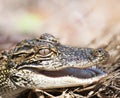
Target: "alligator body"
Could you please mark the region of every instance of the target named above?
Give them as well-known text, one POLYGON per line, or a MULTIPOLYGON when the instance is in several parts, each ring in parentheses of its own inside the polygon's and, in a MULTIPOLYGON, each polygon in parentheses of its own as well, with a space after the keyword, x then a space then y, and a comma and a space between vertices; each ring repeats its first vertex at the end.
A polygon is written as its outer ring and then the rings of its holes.
POLYGON ((103 49, 82 48, 72 47, 63 45, 59 43, 57 39, 53 36, 49 34, 45 33, 38 38, 30 40, 24 40, 16 45, 14 49, 6 52, 6 51, 2 52, 0 56, 0 96, 3 98, 14 98, 18 95, 23 91, 27 89, 36 89, 34 88, 41 89, 47 89, 58 88, 71 87, 83 85, 89 85, 98 81, 107 75, 107 74, 95 67, 99 64, 102 64, 106 62, 109 56, 108 52, 103 49))

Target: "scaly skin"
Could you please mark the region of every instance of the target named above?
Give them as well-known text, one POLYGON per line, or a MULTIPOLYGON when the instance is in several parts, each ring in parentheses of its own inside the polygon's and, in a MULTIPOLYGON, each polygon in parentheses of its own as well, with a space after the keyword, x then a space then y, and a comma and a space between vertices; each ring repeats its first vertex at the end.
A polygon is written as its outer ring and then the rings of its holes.
POLYGON ((107 52, 103 49, 82 48, 73 47, 62 45, 60 44, 56 38, 49 34, 45 33, 38 38, 30 40, 23 40, 22 42, 18 43, 14 49, 7 52, 5 50, 0 56, 0 95, 4 98, 11 98, 15 97, 22 91, 28 89, 35 89, 33 88, 41 89, 45 89, 60 88, 69 87, 89 85, 98 81, 107 75, 107 74, 97 68, 91 68, 92 66, 96 66, 96 65, 105 63, 107 60, 109 56, 108 52, 107 52))

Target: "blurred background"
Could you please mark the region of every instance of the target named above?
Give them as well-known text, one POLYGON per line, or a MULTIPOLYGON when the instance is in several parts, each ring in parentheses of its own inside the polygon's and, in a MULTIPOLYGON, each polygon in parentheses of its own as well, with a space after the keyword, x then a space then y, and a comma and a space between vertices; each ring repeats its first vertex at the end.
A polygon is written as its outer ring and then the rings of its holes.
POLYGON ((7 0, 0 0, 0 51, 4 49, 8 50, 9 49, 13 47, 17 42, 19 42, 24 39, 28 39, 36 37, 38 37, 43 33, 49 33, 53 35, 59 39, 61 43, 68 45, 70 45, 84 47, 88 46, 93 47, 98 47, 102 45, 107 45, 112 36, 116 34, 120 34, 120 0, 58 0, 7 0), (88 44, 92 42, 96 44, 94 44, 90 45, 88 44))

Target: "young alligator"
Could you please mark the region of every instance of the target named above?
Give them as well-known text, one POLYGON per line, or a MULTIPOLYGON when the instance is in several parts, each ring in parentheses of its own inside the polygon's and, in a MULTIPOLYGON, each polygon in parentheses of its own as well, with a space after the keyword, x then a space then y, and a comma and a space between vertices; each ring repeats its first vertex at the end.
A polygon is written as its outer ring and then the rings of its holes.
POLYGON ((23 40, 22 42, 18 43, 14 49, 7 52, 5 51, 1 53, 0 58, 0 96, 3 98, 13 98, 17 95, 24 90, 28 89, 32 89, 36 88, 41 89, 47 89, 58 88, 71 87, 84 85, 88 85, 94 83, 98 81, 107 75, 106 73, 95 67, 96 65, 105 63, 107 60, 109 56, 108 52, 102 49, 82 48, 72 47, 61 45, 56 38, 49 34, 45 33, 38 38, 30 40, 23 40))

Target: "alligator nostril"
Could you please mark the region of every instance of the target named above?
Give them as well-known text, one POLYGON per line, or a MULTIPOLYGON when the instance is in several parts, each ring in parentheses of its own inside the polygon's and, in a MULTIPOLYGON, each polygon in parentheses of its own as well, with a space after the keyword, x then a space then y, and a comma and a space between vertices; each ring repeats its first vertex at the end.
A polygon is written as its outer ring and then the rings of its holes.
POLYGON ((102 49, 98 49, 98 52, 101 53, 103 52, 102 49))
POLYGON ((104 50, 101 48, 100 47, 97 51, 100 53, 104 53, 106 51, 104 50))
POLYGON ((99 57, 104 55, 106 51, 100 48, 95 50, 92 52, 92 55, 96 57, 96 56, 100 56, 99 57))

